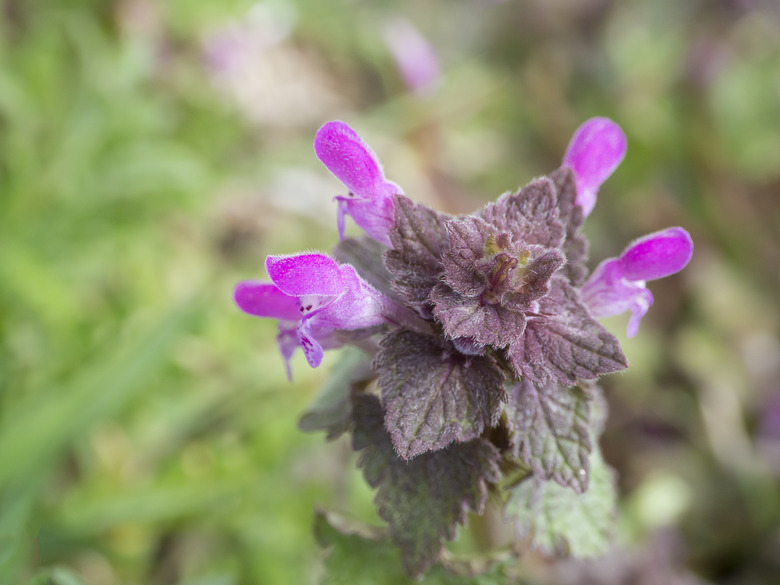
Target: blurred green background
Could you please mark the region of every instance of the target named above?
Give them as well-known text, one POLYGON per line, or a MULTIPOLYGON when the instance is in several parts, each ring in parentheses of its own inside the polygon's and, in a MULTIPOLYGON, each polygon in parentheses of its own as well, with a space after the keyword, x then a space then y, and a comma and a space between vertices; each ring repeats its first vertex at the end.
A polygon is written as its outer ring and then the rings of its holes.
MULTIPOLYGON (((241 279, 262 278, 265 254, 331 248, 336 241, 334 196, 343 188, 315 158, 311 145, 315 130, 330 118, 346 120, 378 151, 388 175, 412 198, 451 212, 466 212, 558 166, 572 132, 586 119, 598 114, 617 120, 630 139, 626 160, 604 187, 586 230, 592 241, 592 263, 618 254, 633 237, 677 224, 692 232, 696 254, 684 273, 649 285, 657 300, 636 338, 625 342, 629 373, 604 379, 612 414, 601 447, 620 475, 619 556, 582 566, 524 557, 522 573, 563 583, 777 583, 780 566, 780 6, 773 0, 559 0, 498 1, 240 0, 1 0, 0 5, 0 583, 171 584, 301 584, 317 582, 322 558, 311 532, 316 505, 375 522, 370 489, 364 486, 345 438, 330 444, 295 427, 337 355, 328 354, 323 368, 311 371, 299 353, 293 360, 294 382, 288 383, 274 341, 275 323, 244 316, 231 303, 232 286, 241 279), (438 56, 442 76, 423 91, 407 90, 388 46, 387 22, 414 23, 438 56)), ((508 530, 495 521, 485 525, 499 543, 508 530)), ((626 316, 606 321, 623 340, 626 316)))

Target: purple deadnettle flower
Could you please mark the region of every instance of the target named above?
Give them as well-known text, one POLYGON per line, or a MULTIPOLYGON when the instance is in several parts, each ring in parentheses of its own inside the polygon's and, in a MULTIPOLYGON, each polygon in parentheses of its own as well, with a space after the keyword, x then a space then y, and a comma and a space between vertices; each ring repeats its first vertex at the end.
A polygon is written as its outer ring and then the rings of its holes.
POLYGON ((311 253, 287 256, 267 256, 266 268, 272 282, 246 281, 239 283, 234 289, 234 299, 239 308, 250 315, 280 319, 277 340, 282 356, 288 361, 297 346, 301 346, 311 367, 320 366, 324 349, 343 345, 336 332, 343 330, 354 330, 372 327, 384 323, 383 310, 388 303, 387 299, 363 280, 351 265, 341 265, 324 254, 311 253))
POLYGON ((686 266, 692 256, 693 248, 692 240, 687 231, 679 227, 674 227, 644 236, 629 245, 620 257, 607 259, 599 265, 582 288, 582 298, 594 316, 601 317, 616 315, 629 310, 632 314, 627 329, 628 336, 632 337, 636 334, 641 319, 653 303, 653 297, 644 282, 661 278, 676 273, 686 266))
POLYGON ((531 312, 532 303, 549 292, 551 276, 565 263, 565 258, 557 249, 564 235, 563 228, 556 218, 554 188, 549 180, 539 180, 516 194, 508 194, 482 210, 482 216, 451 220, 446 223, 448 247, 442 258, 443 277, 430 293, 435 306, 433 314, 443 325, 445 333, 453 339, 466 338, 484 346, 506 347, 522 336, 526 325, 526 313, 531 312), (522 216, 516 212, 521 205, 533 210, 534 216, 522 216))
POLYGON ((394 223, 394 215, 393 194, 404 194, 399 186, 385 178, 381 165, 375 154, 353 129, 342 121, 331 121, 322 126, 315 135, 314 150, 320 160, 348 189, 347 196, 337 196, 338 206, 338 226, 340 238, 344 238, 344 215, 351 215, 355 222, 359 226, 372 238, 389 247, 391 246, 389 232, 394 223))
POLYGON ((470 512, 482 514, 489 491, 505 492, 508 517, 516 516, 518 536, 533 544, 541 522, 555 542, 570 542, 572 551, 592 547, 565 529, 549 529, 573 506, 584 507, 592 533, 605 531, 615 493, 603 493, 612 477, 599 452, 598 438, 603 429, 603 395, 595 379, 628 366, 619 341, 595 318, 631 311, 628 333, 632 335, 654 299, 644 283, 682 270, 692 256, 692 240, 683 228, 670 228, 644 237, 631 244, 620 257, 605 260, 588 279, 588 242, 581 230, 586 215, 593 209, 599 188, 619 164, 626 151, 626 137, 613 121, 595 117, 576 130, 561 167, 468 215, 454 217, 408 199, 386 178, 374 153, 344 122, 328 122, 317 133, 313 148, 322 162, 348 188, 348 195, 338 197, 338 225, 342 239, 331 257, 316 253, 268 257, 266 266, 271 282, 243 282, 235 288, 235 301, 245 313, 279 319, 278 345, 286 361, 300 345, 312 367, 320 365, 324 349, 358 343, 364 355, 343 360, 326 389, 302 421, 302 428, 328 431, 329 439, 349 431, 367 482, 378 491, 375 500, 401 553, 407 573, 416 578, 439 560, 445 540, 451 539, 470 512), (502 480, 503 463, 513 459, 531 472, 519 482, 502 480), (369 237, 344 238, 344 215, 349 214, 369 237), (588 490, 592 479, 599 487, 592 498, 572 500, 588 490), (426 518, 426 530, 419 531, 420 515, 426 518))
POLYGON ((387 22, 383 28, 383 38, 395 61, 397 67, 407 87, 412 91, 421 94, 431 89, 440 78, 441 74, 437 57, 432 47, 416 27, 407 19, 399 17, 387 22))
POLYGON ((588 120, 578 128, 570 142, 563 160, 563 166, 571 168, 575 176, 577 188, 576 203, 582 206, 584 216, 589 215, 595 205, 597 194, 601 185, 614 171, 624 158, 627 147, 626 136, 618 125, 608 118, 596 117, 588 120))

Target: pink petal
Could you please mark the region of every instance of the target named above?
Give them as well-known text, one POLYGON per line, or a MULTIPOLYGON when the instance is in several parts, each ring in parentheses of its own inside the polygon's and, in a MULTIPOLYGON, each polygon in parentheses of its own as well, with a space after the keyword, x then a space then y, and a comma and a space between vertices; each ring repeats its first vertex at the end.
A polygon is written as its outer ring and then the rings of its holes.
POLYGON ((438 80, 441 74, 437 57, 431 46, 418 30, 409 20, 401 17, 388 21, 383 30, 383 38, 395 61, 397 67, 409 89, 416 92, 423 92, 438 80))
POLYGON ((348 203, 347 203, 350 199, 349 197, 337 196, 334 198, 337 202, 337 227, 339 235, 339 240, 343 240, 345 232, 345 216, 349 214, 348 203))
POLYGON ((380 192, 385 181, 381 166, 375 154, 356 132, 343 122, 339 121, 326 122, 317 132, 314 141, 314 149, 317 156, 320 160, 351 192, 360 197, 367 198, 372 198, 376 193, 380 192))
POLYGON ((365 200, 348 197, 337 197, 339 204, 339 227, 340 235, 343 234, 343 213, 351 215, 356 224, 364 230, 367 235, 386 246, 392 247, 390 240, 389 233, 394 224, 394 203, 392 197, 380 198, 373 200, 365 200))
POLYGON ((299 321, 300 317, 298 299, 294 296, 289 296, 283 292, 272 283, 255 281, 246 281, 238 283, 234 290, 234 300, 238 307, 244 312, 254 316, 275 318, 285 320, 299 321))
POLYGON ((635 336, 638 330, 641 319, 647 312, 654 301, 652 293, 647 288, 641 288, 634 296, 628 309, 631 313, 627 328, 627 335, 630 339, 635 336))
POLYGON ((297 329, 298 337, 302 348, 309 364, 313 368, 319 367, 324 354, 323 346, 316 340, 312 334, 310 320, 304 320, 299 323, 297 329))
POLYGON ((646 281, 661 278, 676 273, 686 266, 691 258, 693 250, 693 242, 687 231, 679 227, 674 227, 647 235, 633 242, 621 255, 619 261, 623 277, 633 281, 646 281))
POLYGON ((601 185, 614 171, 623 159, 627 148, 626 136, 618 125, 608 118, 591 118, 579 127, 570 142, 562 163, 574 171, 578 190, 576 203, 582 206, 584 215, 589 215, 595 205, 597 193, 601 185))
POLYGON ((289 322, 279 322, 279 332, 276 338, 277 344, 281 354, 285 362, 285 367, 288 380, 292 381, 292 374, 290 362, 295 350, 300 344, 297 332, 297 324, 292 324, 289 322))
POLYGON ((596 269, 582 288, 581 297, 584 302, 594 317, 606 317, 620 314, 628 310, 632 313, 627 329, 628 336, 633 337, 638 330, 640 321, 653 303, 653 296, 642 281, 629 281, 623 277, 622 270, 618 259, 612 258, 601 263, 596 269))
POLYGON ((363 280, 352 266, 347 264, 340 267, 342 272, 342 281, 345 285, 344 294, 319 312, 316 316, 316 325, 324 325, 333 329, 352 330, 381 324, 386 322, 383 312, 384 307, 388 300, 380 293, 363 280))
POLYGON ((343 292, 344 286, 339 266, 336 261, 324 254, 312 253, 314 254, 305 254, 281 256, 268 256, 266 260, 266 270, 276 286, 284 292, 292 296, 315 295, 337 296, 343 292))

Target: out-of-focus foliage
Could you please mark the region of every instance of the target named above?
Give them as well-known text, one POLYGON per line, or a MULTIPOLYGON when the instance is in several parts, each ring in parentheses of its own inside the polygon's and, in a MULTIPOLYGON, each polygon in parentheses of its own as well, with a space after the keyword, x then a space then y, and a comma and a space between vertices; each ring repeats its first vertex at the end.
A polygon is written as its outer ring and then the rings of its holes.
MULTIPOLYGON (((624 127, 630 144, 625 162, 604 187, 586 228, 593 243, 592 262, 618 254, 632 238, 673 224, 688 228, 697 247, 684 273, 651 285, 656 301, 636 338, 621 341, 632 366, 627 374, 605 380, 611 413, 601 442, 606 461, 619 472, 622 555, 577 568, 522 556, 516 574, 543 582, 639 583, 660 575, 688 582, 761 583, 780 572, 780 309, 780 10, 772 0, 431 1, 282 0, 205 2, 197 0, 3 0, 0 4, 0 582, 91 583, 210 584, 315 582, 323 567, 312 529, 315 504, 367 521, 378 521, 348 445, 300 433, 295 425, 324 375, 296 357, 291 385, 274 345, 274 324, 239 314, 229 298, 235 281, 263 277, 264 254, 333 247, 336 215, 331 199, 341 188, 311 153, 314 131, 329 118, 347 120, 381 155, 388 178, 401 184, 409 197, 451 212, 466 212, 558 165, 571 133, 588 116, 607 115, 624 127), (382 33, 385 23, 400 16, 415 24, 439 56, 442 78, 425 93, 406 92, 382 33)), ((463 554, 514 540, 494 514, 472 526, 454 548, 463 554)), ((607 320, 610 330, 621 336, 625 317, 607 320)))
POLYGON ((398 549, 383 531, 377 530, 361 533, 339 518, 318 511, 315 521, 314 531, 318 541, 326 550, 325 572, 321 585, 348 585, 354 583, 365 585, 400 585, 416 583, 423 585, 497 585, 506 581, 500 563, 494 561, 482 566, 449 560, 444 564, 438 565, 421 577, 412 580, 402 569, 402 560, 398 549), (342 521, 343 526, 338 525, 337 520, 342 521))

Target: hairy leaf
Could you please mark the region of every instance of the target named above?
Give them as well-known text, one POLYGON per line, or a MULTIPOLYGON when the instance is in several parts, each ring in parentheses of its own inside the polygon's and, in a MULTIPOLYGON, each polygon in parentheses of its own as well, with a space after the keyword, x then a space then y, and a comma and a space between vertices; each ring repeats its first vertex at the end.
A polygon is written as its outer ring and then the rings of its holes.
POLYGON ((608 404, 604 395, 604 391, 595 381, 579 380, 578 386, 588 399, 590 412, 589 419, 589 426, 593 437, 597 438, 603 433, 608 414, 608 404))
POLYGON ((579 494, 554 482, 540 480, 531 476, 513 488, 504 513, 515 522, 518 533, 521 538, 531 537, 532 546, 545 553, 559 555, 569 554, 576 557, 594 557, 605 553, 610 546, 614 525, 616 493, 612 471, 603 460, 597 448, 592 454, 590 462, 591 472, 590 487, 585 493, 579 494))
POLYGON ((508 355, 517 373, 537 383, 543 384, 553 380, 563 385, 570 386, 576 383, 578 379, 594 379, 600 375, 624 369, 628 364, 616 338, 591 317, 579 299, 579 293, 561 277, 553 277, 550 293, 539 301, 540 317, 528 320, 523 337, 509 347, 508 355))
POLYGON ((503 307, 499 304, 484 304, 477 298, 467 297, 453 290, 448 284, 440 283, 431 292, 431 298, 435 305, 433 312, 436 318, 443 324, 445 332, 450 338, 463 337, 470 337, 480 344, 498 347, 505 347, 521 336, 525 328, 526 320, 524 313, 503 307))
POLYGON ((449 249, 443 254, 444 282, 459 293, 492 304, 500 304, 526 310, 530 301, 544 295, 549 289, 548 282, 552 275, 563 264, 564 259, 560 252, 537 245, 526 245, 522 242, 515 242, 510 234, 498 231, 495 227, 478 217, 468 217, 461 219, 448 221, 446 225, 449 239, 449 249))
POLYGON ((355 385, 369 380, 375 377, 371 367, 371 361, 365 353, 353 347, 346 347, 342 352, 339 360, 332 370, 330 376, 322 386, 314 402, 298 421, 298 428, 305 432, 327 431, 326 440, 333 440, 348 429, 351 419, 351 392, 355 385))
POLYGON ((576 187, 576 180, 571 169, 567 167, 561 167, 550 175, 557 192, 557 204, 559 212, 559 217, 565 228, 565 240, 562 247, 567 260, 562 271, 573 285, 578 286, 584 282, 587 272, 585 264, 588 254, 588 240, 579 232, 585 220, 582 207, 575 204, 577 194, 576 187))
POLYGON ((510 306, 510 300, 506 298, 510 296, 514 297, 511 302, 514 306, 526 308, 529 302, 540 298, 548 293, 550 289, 550 281, 555 272, 559 270, 564 263, 564 259, 558 250, 541 251, 538 247, 532 251, 532 260, 522 269, 522 282, 519 286, 517 292, 507 294, 502 303, 506 306, 510 306))
POLYGON ((430 303, 428 298, 431 290, 439 281, 442 270, 442 255, 448 245, 445 223, 449 216, 437 212, 421 204, 415 203, 402 195, 394 195, 395 213, 395 225, 390 231, 390 239, 394 249, 386 251, 384 257, 386 267, 393 276, 393 286, 406 301, 407 305, 418 310, 424 318, 430 318, 430 303))
POLYGON ((486 205, 480 213, 481 217, 501 231, 508 232, 514 236, 515 241, 529 245, 533 244, 556 248, 563 242, 564 228, 558 218, 555 187, 549 179, 543 178, 532 182, 515 193, 508 193, 501 196, 496 202, 486 205))
POLYGON ((507 582, 500 564, 494 562, 483 568, 466 565, 465 575, 453 571, 464 567, 464 562, 450 562, 432 567, 424 576, 414 579, 408 577, 403 568, 398 548, 387 537, 386 530, 373 529, 347 522, 333 513, 317 512, 314 527, 315 537, 320 545, 329 549, 326 561, 326 571, 320 585, 484 585, 501 585, 507 582))
POLYGON ((449 243, 449 249, 443 254, 444 278, 451 287, 461 293, 468 295, 477 295, 484 291, 488 283, 486 277, 480 269, 480 261, 486 254, 486 242, 498 235, 495 228, 480 218, 474 217, 467 217, 462 219, 448 221, 446 225, 449 243))
POLYGON ((511 395, 507 410, 509 421, 512 428, 511 440, 516 455, 521 455, 538 479, 553 480, 563 486, 569 486, 580 494, 587 490, 589 481, 589 457, 592 447, 590 428, 590 403, 585 393, 577 387, 569 389, 554 383, 538 385, 524 379, 516 385, 511 395))
POLYGON ((375 500, 380 516, 388 522, 391 536, 401 550, 404 565, 409 575, 418 576, 439 559, 445 541, 456 537, 457 525, 466 523, 468 511, 482 514, 486 502, 488 484, 497 482, 500 476, 498 465, 500 455, 495 447, 482 439, 452 444, 448 448, 423 454, 409 461, 399 458, 393 447, 392 441, 384 426, 384 415, 379 399, 366 393, 354 396, 353 415, 354 424, 353 449, 362 451, 358 462, 369 485, 378 489, 375 500))
POLYGON ((454 441, 462 442, 478 437, 486 427, 495 425, 500 415, 502 401, 506 398, 503 373, 492 356, 466 356, 443 346, 439 339, 407 330, 396 330, 383 338, 374 366, 379 375, 378 383, 382 393, 382 401, 387 411, 385 423, 398 454, 405 460, 423 453, 440 449, 454 441))

